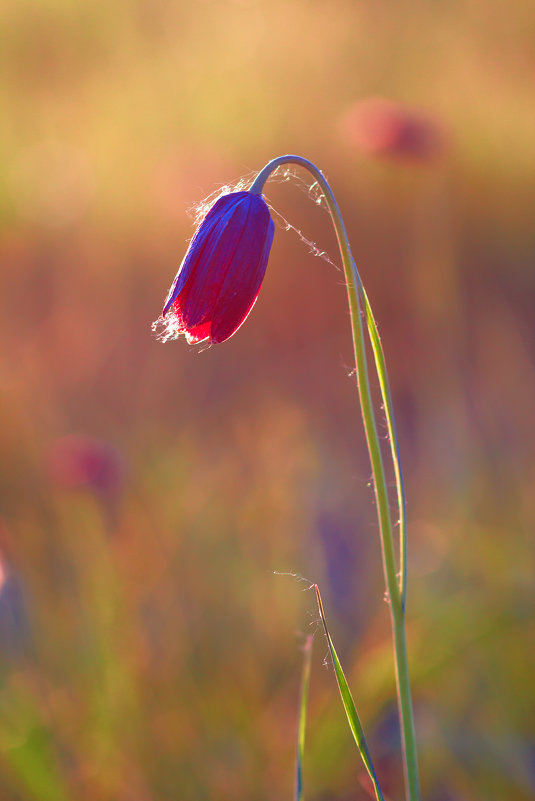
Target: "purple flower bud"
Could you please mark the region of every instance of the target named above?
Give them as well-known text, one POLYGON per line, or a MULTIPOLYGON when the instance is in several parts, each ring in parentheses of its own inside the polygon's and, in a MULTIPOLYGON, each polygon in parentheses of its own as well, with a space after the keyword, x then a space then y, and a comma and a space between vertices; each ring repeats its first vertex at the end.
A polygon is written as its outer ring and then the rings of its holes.
POLYGON ((189 344, 205 340, 217 343, 222 342, 231 337, 244 322, 256 301, 264 276, 274 233, 274 225, 267 205, 261 196, 247 191, 239 191, 221 196, 212 207, 197 230, 171 287, 162 312, 169 336, 184 334, 189 344))

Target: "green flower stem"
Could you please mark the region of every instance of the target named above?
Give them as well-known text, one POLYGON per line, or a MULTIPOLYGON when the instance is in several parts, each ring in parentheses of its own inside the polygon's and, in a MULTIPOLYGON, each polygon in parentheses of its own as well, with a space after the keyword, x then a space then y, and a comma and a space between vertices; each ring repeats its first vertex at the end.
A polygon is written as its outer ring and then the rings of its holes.
POLYGON ((407 801, 420 801, 417 757, 405 633, 406 557, 406 524, 405 501, 391 396, 383 353, 375 321, 352 254, 344 224, 332 190, 320 170, 311 162, 299 156, 287 155, 270 161, 257 176, 250 187, 251 192, 260 194, 268 177, 281 165, 291 163, 304 167, 312 174, 323 192, 336 232, 344 267, 351 318, 358 388, 367 444, 372 468, 382 548, 384 574, 392 622, 398 703, 401 725, 405 784, 407 801), (375 418, 367 364, 366 349, 362 319, 362 309, 364 309, 387 422, 387 427, 396 481, 399 512, 400 546, 400 578, 398 583, 392 526, 385 473, 375 418))

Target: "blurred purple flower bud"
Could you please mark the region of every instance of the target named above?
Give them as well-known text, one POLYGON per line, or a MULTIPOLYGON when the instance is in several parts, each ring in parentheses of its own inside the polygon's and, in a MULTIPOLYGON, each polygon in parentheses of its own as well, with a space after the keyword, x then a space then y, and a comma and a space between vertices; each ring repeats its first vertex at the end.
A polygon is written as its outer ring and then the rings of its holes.
POLYGON ((56 440, 50 447, 46 455, 45 462, 48 475, 51 481, 58 487, 62 489, 74 489, 82 487, 89 487, 103 495, 110 496, 116 495, 121 489, 124 481, 124 465, 119 453, 108 443, 82 435, 67 435, 56 440))
POLYGON ((348 144, 369 155, 407 162, 430 162, 440 156, 444 149, 444 135, 440 125, 429 116, 387 99, 376 97, 357 102, 342 119, 342 133, 348 144))
POLYGON ((212 207, 198 228, 171 287, 162 312, 166 328, 164 339, 184 334, 189 344, 205 340, 219 344, 232 336, 244 322, 256 301, 264 276, 274 233, 274 225, 267 205, 261 196, 245 190, 222 195, 212 207))
POLYGON ((12 657, 21 656, 30 644, 31 639, 30 626, 25 595, 22 582, 18 576, 12 569, 2 554, 0 554, 0 645, 3 654, 8 654, 12 657))

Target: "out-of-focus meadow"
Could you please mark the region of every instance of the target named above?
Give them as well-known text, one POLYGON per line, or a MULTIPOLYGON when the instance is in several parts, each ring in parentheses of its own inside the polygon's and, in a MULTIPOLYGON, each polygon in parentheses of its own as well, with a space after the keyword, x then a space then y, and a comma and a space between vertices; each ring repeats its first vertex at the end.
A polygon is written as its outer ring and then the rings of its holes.
MULTIPOLYGON (((2 6, 0 59, 1 459, 0 478, 0 798, 4 801, 258 801, 292 798, 301 647, 319 617, 309 585, 273 572, 295 571, 320 584, 333 636, 352 686, 385 791, 393 800, 403 797, 390 636, 368 462, 351 369, 352 347, 342 274, 279 224, 261 297, 247 322, 230 342, 201 351, 179 342, 160 344, 150 331, 193 230, 188 209, 222 185, 234 182, 287 151, 307 156, 326 172, 337 195, 381 332, 392 383, 406 483, 410 538, 408 628, 423 789, 426 801, 527 800, 535 796, 534 600, 535 446, 534 194, 535 190, 535 6, 530 2, 369 2, 112 0, 108 3, 10 0, 2 6)), ((315 636, 304 788, 310 801, 362 799, 370 797, 339 699, 322 632, 315 636)), ((339 262, 327 213, 308 196, 306 174, 301 179, 269 182, 266 195, 281 217, 339 262)))

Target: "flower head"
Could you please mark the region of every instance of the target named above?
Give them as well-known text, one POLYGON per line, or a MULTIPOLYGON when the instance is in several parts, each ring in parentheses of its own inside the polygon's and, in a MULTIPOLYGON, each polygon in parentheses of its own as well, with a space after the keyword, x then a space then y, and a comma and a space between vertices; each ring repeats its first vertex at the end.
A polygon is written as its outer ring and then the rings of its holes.
POLYGON ((261 195, 248 191, 238 191, 221 196, 214 204, 197 229, 169 292, 162 313, 168 338, 184 334, 190 343, 206 340, 216 343, 223 342, 235 333, 245 320, 256 301, 265 272, 274 232, 274 226, 268 207, 261 195))

